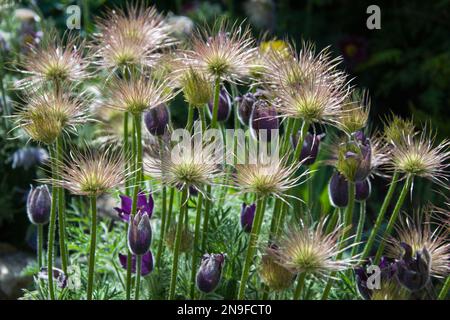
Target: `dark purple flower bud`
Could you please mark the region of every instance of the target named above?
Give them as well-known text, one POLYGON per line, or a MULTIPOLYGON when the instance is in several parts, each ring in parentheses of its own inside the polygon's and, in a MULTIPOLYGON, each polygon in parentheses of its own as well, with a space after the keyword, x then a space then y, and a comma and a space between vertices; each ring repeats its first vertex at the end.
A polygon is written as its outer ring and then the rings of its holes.
MULTIPOLYGON (((148 201, 147 197, 143 191, 139 191, 137 199, 137 212, 145 213, 151 218, 153 212, 154 204, 153 198, 151 194, 148 195, 148 201)), ((124 221, 128 223, 131 212, 132 206, 132 198, 125 195, 120 195, 121 201, 121 207, 113 207, 118 213, 119 217, 124 221)))
POLYGON ((242 205, 240 220, 241 222, 241 226, 243 230, 243 231, 248 233, 251 232, 255 215, 256 209, 256 204, 246 205, 248 204, 244 203, 242 205))
POLYGON ((24 147, 26 148, 21 148, 15 151, 11 157, 12 165, 11 165, 13 169, 19 168, 21 167, 27 170, 33 166, 41 164, 48 160, 49 156, 46 150, 42 148, 32 147, 24 147))
POLYGON ((359 146, 360 151, 360 155, 358 156, 359 160, 357 169, 355 173, 355 181, 362 181, 366 179, 370 173, 371 169, 371 161, 372 153, 371 155, 372 150, 371 146, 370 141, 365 135, 362 131, 358 131, 352 134, 359 146))
POLYGON ((170 117, 168 107, 164 104, 160 104, 155 107, 149 109, 144 115, 144 122, 146 127, 150 134, 157 136, 163 135, 169 123, 170 117))
MULTIPOLYGON (((149 250, 148 252, 143 255, 142 254, 141 272, 141 276, 145 276, 152 272, 154 267, 153 262, 153 256, 151 251, 149 250)), ((127 270, 127 255, 124 255, 119 253, 119 261, 123 269, 127 270)), ((136 255, 132 255, 131 264, 131 271, 134 275, 136 272, 136 267, 137 257, 136 255)))
POLYGON ((34 224, 47 224, 49 221, 52 200, 51 195, 47 186, 43 185, 36 188, 31 187, 27 200, 27 213, 30 221, 34 224))
POLYGON ((148 214, 139 212, 138 214, 130 216, 130 223, 128 231, 128 245, 131 252, 136 255, 142 255, 146 253, 149 249, 151 242, 152 236, 152 232, 149 218, 148 214))
POLYGON ((199 290, 205 293, 209 293, 215 290, 219 283, 220 282, 222 269, 224 263, 225 255, 223 254, 203 254, 201 265, 198 271, 196 278, 196 283, 199 290))
POLYGON ((400 243, 405 252, 401 260, 397 261, 397 278, 402 285, 411 291, 418 291, 424 288, 428 282, 430 277, 429 272, 429 266, 431 259, 430 255, 427 249, 423 249, 416 252, 414 257, 412 247, 405 243, 400 243))
POLYGON ((328 187, 329 197, 331 204, 335 207, 346 207, 348 203, 348 182, 343 175, 338 172, 334 172, 332 176, 329 183, 328 187))
MULTIPOLYGON (((317 134, 312 134, 308 132, 304 140, 302 149, 301 151, 299 160, 304 161, 303 164, 308 165, 312 165, 315 161, 317 157, 319 149, 320 142, 326 134, 315 135, 317 134)), ((293 146, 293 149, 295 149, 300 135, 300 131, 295 135, 291 135, 291 142, 293 146)))
MULTIPOLYGON (((63 270, 57 268, 53 268, 52 270, 52 274, 54 281, 55 279, 59 288, 64 289, 67 285, 67 277, 63 270)), ((42 267, 39 272, 38 274, 38 278, 44 280, 48 280, 48 268, 44 267, 42 267)))
MULTIPOLYGON (((231 110, 231 100, 230 96, 224 87, 220 89, 218 108, 217 113, 217 121, 226 121, 229 117, 231 110)), ((210 114, 211 118, 212 117, 213 107, 213 101, 208 103, 210 114)))
POLYGON ((371 183, 368 177, 364 180, 355 182, 355 197, 356 201, 363 201, 367 200, 370 196, 371 192, 371 183))
POLYGON ((279 123, 276 109, 272 106, 270 106, 268 102, 263 100, 257 100, 254 105, 253 110, 251 114, 250 120, 251 132, 254 138, 258 140, 260 136, 260 131, 264 132, 265 131, 267 135, 267 141, 270 142, 272 137, 271 130, 274 129, 279 129, 279 123))
POLYGON ((250 92, 248 92, 242 96, 235 99, 238 105, 238 112, 237 112, 239 120, 243 125, 247 126, 249 125, 249 121, 253 108, 254 103, 256 102, 256 98, 254 94, 250 92))

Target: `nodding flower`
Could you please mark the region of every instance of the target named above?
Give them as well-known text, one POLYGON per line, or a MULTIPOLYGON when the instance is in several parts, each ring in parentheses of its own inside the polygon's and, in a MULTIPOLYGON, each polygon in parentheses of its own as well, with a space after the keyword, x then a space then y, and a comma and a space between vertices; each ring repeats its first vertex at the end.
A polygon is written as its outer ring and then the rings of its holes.
POLYGON ((247 205, 246 203, 243 203, 242 206, 240 218, 241 226, 243 231, 247 233, 251 232, 255 215, 256 209, 256 204, 247 205))
POLYGON ((28 217, 31 223, 38 225, 39 224, 47 224, 49 221, 52 201, 50 192, 47 185, 42 185, 35 188, 31 187, 28 195, 27 202, 27 211, 28 217))
POLYGON ((334 172, 332 176, 328 185, 328 191, 330 203, 335 207, 342 208, 347 206, 348 202, 348 192, 349 194, 348 186, 348 182, 344 176, 338 172, 334 172))
MULTIPOLYGON (((320 143, 323 138, 324 138, 325 134, 312 134, 308 132, 304 139, 302 149, 300 154, 299 159, 304 165, 311 165, 315 162, 318 155, 320 143)), ((293 149, 295 149, 298 142, 298 137, 299 139, 300 131, 296 134, 291 136, 291 142, 293 146, 293 149)))
POLYGON ((155 136, 162 136, 166 131, 169 124, 170 118, 169 111, 166 104, 162 103, 155 107, 150 109, 144 113, 144 122, 145 126, 149 133, 155 136))
POLYGON ((364 179, 366 180, 361 181, 357 181, 355 184, 355 200, 360 202, 366 200, 370 197, 371 193, 371 183, 369 178, 364 179))
POLYGON ((272 134, 271 130, 275 130, 279 129, 279 124, 278 115, 276 109, 268 101, 260 99, 262 100, 257 100, 253 106, 253 110, 250 117, 250 125, 252 136, 257 140, 261 139, 265 133, 266 141, 270 142, 272 139, 272 134))
POLYGON ((200 267, 197 273, 196 282, 197 288, 201 291, 205 293, 209 293, 215 290, 220 282, 223 266, 225 259, 225 254, 221 253, 219 254, 207 254, 203 255, 200 267))
MULTIPOLYGON (((229 118, 231 111, 231 109, 232 105, 230 96, 224 87, 220 88, 218 108, 217 118, 217 122, 218 121, 222 122, 225 121, 229 118)), ((213 101, 209 101, 208 105, 210 113, 211 117, 212 116, 213 108, 213 101)))
POLYGON ((405 243, 400 244, 404 250, 404 254, 402 258, 396 262, 397 270, 397 277, 400 283, 410 291, 418 291, 424 288, 428 284, 430 277, 430 269, 431 257, 427 249, 417 250, 413 256, 413 250, 411 246, 405 243))

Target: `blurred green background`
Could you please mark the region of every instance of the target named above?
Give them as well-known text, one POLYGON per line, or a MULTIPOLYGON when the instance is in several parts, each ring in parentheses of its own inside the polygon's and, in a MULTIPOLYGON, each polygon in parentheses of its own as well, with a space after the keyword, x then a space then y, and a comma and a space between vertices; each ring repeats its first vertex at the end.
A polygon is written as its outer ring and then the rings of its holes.
MULTIPOLYGON (((258 0, 238 1, 224 0, 212 1, 147 1, 170 16, 186 16, 196 25, 213 22, 218 16, 228 16, 233 19, 246 20, 252 25, 256 37, 265 34, 267 38, 294 39, 299 45, 302 39, 314 41, 319 49, 330 45, 333 55, 344 56, 341 68, 345 69, 354 80, 355 85, 369 90, 372 101, 371 118, 374 126, 379 126, 383 117, 391 110, 400 115, 413 118, 417 123, 430 122, 438 134, 439 139, 450 137, 450 0, 424 1, 420 0, 400 1, 355 1, 335 0, 285 1, 258 0), (369 30, 366 26, 367 15, 366 10, 370 4, 377 4, 381 10, 381 30, 369 30)), ((36 175, 36 168, 12 167, 12 155, 22 144, 6 141, 6 128, 2 128, 0 158, 0 242, 5 241, 26 247, 26 231, 28 224, 24 209, 26 192, 36 175)), ((16 1, 20 7, 31 8, 43 16, 45 23, 56 26, 61 31, 66 30, 66 8, 73 4, 80 5, 83 13, 81 35, 85 36, 94 31, 94 17, 102 14, 106 8, 124 5, 127 1, 88 0, 72 1, 36 0, 32 1, 16 1)), ((421 195, 420 204, 433 197, 429 187, 417 185, 416 193, 421 195), (422 186, 426 191, 420 192, 422 186)), ((382 197, 387 182, 379 179, 373 199, 375 203, 382 197)), ((181 109, 172 112, 175 118, 183 116, 181 109)), ((2 62, 7 67, 8 56, 2 52, 2 62)), ((0 21, 0 31, 5 28, 5 21, 0 21)), ((20 32, 17 41, 22 40, 20 32)))

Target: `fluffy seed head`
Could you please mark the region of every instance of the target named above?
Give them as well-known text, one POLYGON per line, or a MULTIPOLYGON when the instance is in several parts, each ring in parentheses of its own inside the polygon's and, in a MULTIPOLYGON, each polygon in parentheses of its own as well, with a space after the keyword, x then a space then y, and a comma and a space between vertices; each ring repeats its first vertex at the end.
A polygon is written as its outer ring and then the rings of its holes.
POLYGON ((242 81, 249 75, 254 59, 257 50, 254 46, 254 40, 248 27, 241 24, 234 24, 229 27, 223 19, 211 30, 198 30, 192 41, 192 49, 183 51, 180 58, 185 66, 191 66, 209 75, 214 79, 218 77, 231 82, 238 82, 242 81))
POLYGON ((69 156, 61 162, 54 160, 59 168, 60 178, 53 180, 43 180, 56 185, 62 187, 77 195, 98 196, 111 190, 123 184, 127 176, 124 169, 124 160, 120 153, 107 149, 103 151, 89 149, 85 151, 70 152, 69 156))
POLYGON ((218 159, 215 152, 211 152, 204 146, 199 150, 180 145, 176 145, 170 151, 167 147, 160 151, 159 156, 149 156, 144 159, 144 169, 148 175, 160 181, 165 185, 177 188, 181 190, 188 190, 193 189, 197 190, 206 196, 205 191, 205 186, 214 184, 216 179, 223 174, 220 165, 220 159, 218 159))
POLYGON ((299 162, 288 165, 286 163, 283 159, 276 159, 273 157, 266 159, 258 159, 257 164, 236 164, 236 172, 234 176, 234 183, 237 189, 238 188, 240 193, 254 193, 261 196, 273 196, 283 200, 287 197, 291 197, 287 193, 288 190, 295 186, 301 184, 300 180, 305 176, 306 172, 298 176, 295 175, 296 171, 301 163, 299 162))
POLYGON ((295 280, 295 276, 292 272, 281 265, 274 259, 274 257, 268 254, 264 254, 261 259, 261 265, 259 269, 259 274, 263 282, 271 289, 277 291, 285 290, 291 286, 295 280))
POLYGON ((403 143, 405 137, 414 136, 416 129, 411 119, 403 119, 393 114, 392 114, 384 120, 384 136, 387 142, 396 145, 403 143))
POLYGON ((450 140, 444 140, 436 146, 434 146, 435 137, 428 133, 425 128, 419 136, 408 135, 403 138, 403 143, 394 144, 392 150, 390 162, 387 167, 392 171, 396 170, 406 174, 422 177, 430 180, 447 189, 449 188, 448 179, 450 174, 448 168, 449 166, 450 152, 449 148, 450 144, 450 140))
POLYGON ((423 213, 416 212, 413 217, 404 216, 396 226, 397 236, 389 239, 387 250, 389 256, 396 259, 401 259, 405 253, 401 243, 403 243, 411 247, 413 256, 418 252, 426 251, 430 257, 429 266, 429 272, 431 276, 443 278, 447 276, 450 272, 450 244, 448 241, 449 233, 442 224, 431 222, 432 212, 429 208, 425 208, 423 213))
POLYGON ((347 100, 342 106, 344 112, 342 114, 339 121, 339 128, 348 134, 351 134, 366 127, 368 121, 370 108, 370 100, 367 91, 353 91, 351 95, 347 99, 347 100))
POLYGON ((90 76, 88 71, 89 61, 83 57, 84 43, 76 37, 70 35, 62 38, 57 35, 55 31, 50 31, 40 44, 31 46, 29 52, 21 64, 21 72, 25 74, 25 78, 17 82, 16 86, 21 89, 32 88, 34 89, 48 83, 60 83, 65 82, 73 84, 77 84, 90 76))
POLYGON ((305 272, 310 274, 323 275, 335 271, 341 271, 350 268, 355 261, 352 257, 336 259, 336 255, 348 248, 339 249, 339 241, 345 229, 341 223, 332 231, 328 235, 324 230, 326 219, 322 219, 317 225, 306 225, 303 221, 287 230, 287 232, 281 238, 277 244, 279 249, 275 250, 269 249, 270 254, 284 267, 292 272, 299 273, 305 272))
POLYGON ((17 127, 23 129, 30 138, 41 143, 47 144, 51 144, 62 134, 76 131, 76 126, 85 123, 89 120, 87 115, 88 111, 89 98, 84 94, 75 97, 61 91, 41 92, 37 92, 30 94, 26 97, 24 106, 19 107, 19 111, 15 116, 17 127))
POLYGON ((169 36, 170 30, 164 19, 157 11, 154 7, 145 8, 144 6, 136 4, 128 4, 125 10, 112 10, 107 14, 105 18, 98 20, 97 27, 99 32, 96 36, 95 52, 96 62, 100 67, 104 68, 113 73, 117 70, 123 71, 133 68, 140 68, 153 67, 160 55, 161 49, 167 48, 175 43, 174 39, 169 36))
POLYGON ((150 109, 166 103, 173 98, 174 94, 170 84, 167 80, 163 81, 158 81, 141 76, 138 78, 133 78, 129 80, 115 78, 110 86, 108 101, 106 102, 106 106, 113 109, 129 112, 133 114, 139 114, 143 112, 147 109, 150 109))
POLYGON ((190 68, 180 77, 180 83, 186 102, 191 105, 197 107, 202 107, 211 101, 213 96, 213 91, 211 83, 206 76, 199 72, 191 68, 190 68))

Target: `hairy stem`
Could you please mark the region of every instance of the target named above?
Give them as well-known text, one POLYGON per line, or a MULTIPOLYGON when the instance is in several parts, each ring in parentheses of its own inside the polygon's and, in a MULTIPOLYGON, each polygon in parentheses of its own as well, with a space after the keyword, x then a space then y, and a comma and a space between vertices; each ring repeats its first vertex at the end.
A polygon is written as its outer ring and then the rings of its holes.
MULTIPOLYGON (((65 210, 65 199, 64 195, 65 193, 63 187, 58 187, 58 216, 59 240, 61 259, 62 269, 66 275, 67 274, 68 258, 67 259, 66 236, 65 210)), ((59 162, 63 162, 63 145, 62 136, 57 138, 56 145, 57 158, 59 162)))
POLYGON ((442 300, 446 299, 450 286, 450 276, 447 276, 446 280, 438 296, 438 300, 442 300))
POLYGON ((298 275, 297 285, 295 291, 294 290, 293 300, 299 300, 300 298, 300 296, 303 290, 306 276, 306 272, 303 272, 298 275))
POLYGON ((362 260, 366 259, 369 255, 373 246, 376 237, 382 225, 384 218, 386 212, 391 200, 395 190, 398 181, 399 173, 395 171, 392 178, 389 188, 377 217, 376 221, 369 236, 365 246, 362 254, 361 259, 362 260))
POLYGON ((378 264, 380 260, 384 250, 385 246, 385 239, 390 236, 393 230, 399 214, 400 210, 409 191, 413 180, 414 175, 408 175, 405 182, 400 195, 389 220, 385 232, 383 233, 382 240, 378 248, 374 261, 375 264, 378 264))
MULTIPOLYGON (((55 299, 54 289, 53 282, 53 263, 55 228, 56 221, 57 201, 57 194, 58 196, 57 188, 54 184, 52 187, 52 197, 50 218, 48 232, 47 266, 48 276, 48 290, 50 299, 53 300, 55 299)), ((52 158, 56 160, 56 146, 50 146, 49 148, 52 158)), ((52 174, 53 178, 56 178, 56 165, 52 161, 52 174)))
POLYGON ((194 233, 193 248, 192 258, 191 271, 191 276, 190 291, 191 299, 195 299, 195 283, 196 269, 198 253, 198 244, 200 236, 201 213, 203 200, 203 196, 200 192, 198 195, 197 201, 196 216, 194 233))
POLYGON ((170 285, 169 294, 169 300, 173 300, 175 296, 176 288, 177 277, 178 271, 179 257, 181 242, 181 238, 183 230, 183 220, 186 209, 187 211, 188 193, 187 188, 184 188, 182 191, 179 217, 177 225, 174 251, 170 285))
POLYGON ((217 129, 218 109, 220 90, 220 77, 218 77, 215 79, 214 90, 214 96, 212 114, 211 126, 213 129, 217 129))
POLYGON ((90 251, 89 257, 88 274, 87 296, 87 300, 92 300, 93 290, 94 271, 95 267, 95 257, 96 247, 97 225, 97 215, 96 198, 95 194, 90 197, 90 202, 92 221, 91 220, 90 251))
POLYGON ((135 296, 135 300, 139 300, 140 289, 141 283, 141 271, 142 259, 142 255, 137 255, 136 260, 136 281, 135 296))

